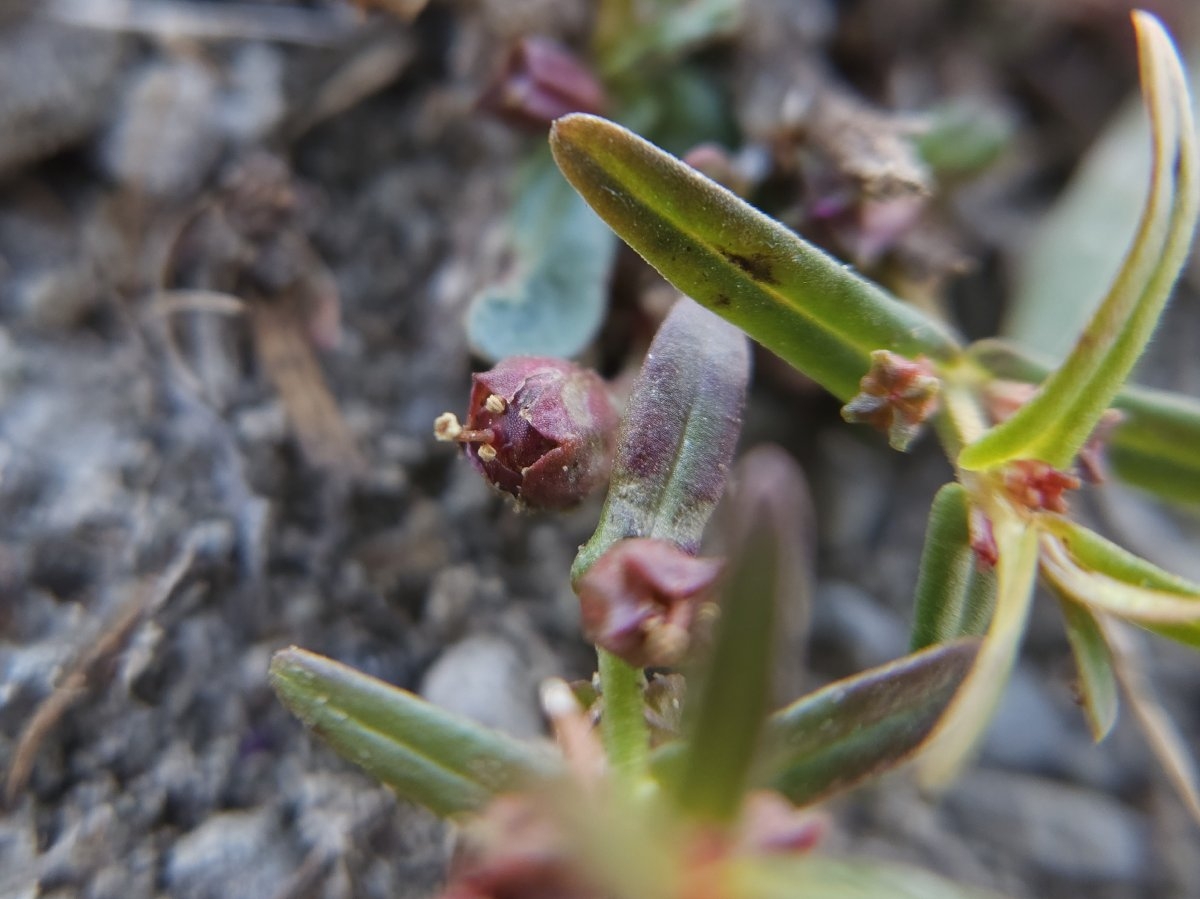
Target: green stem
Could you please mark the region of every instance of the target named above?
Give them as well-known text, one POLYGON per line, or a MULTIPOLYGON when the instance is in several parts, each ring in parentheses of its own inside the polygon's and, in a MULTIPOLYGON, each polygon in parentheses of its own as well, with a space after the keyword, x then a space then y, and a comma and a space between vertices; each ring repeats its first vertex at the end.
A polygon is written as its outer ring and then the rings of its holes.
POLYGON ((604 705, 601 720, 601 738, 612 770, 617 780, 631 787, 645 777, 648 763, 649 732, 643 712, 644 703, 641 671, 629 665, 616 656, 602 649, 598 649, 598 668, 604 705))

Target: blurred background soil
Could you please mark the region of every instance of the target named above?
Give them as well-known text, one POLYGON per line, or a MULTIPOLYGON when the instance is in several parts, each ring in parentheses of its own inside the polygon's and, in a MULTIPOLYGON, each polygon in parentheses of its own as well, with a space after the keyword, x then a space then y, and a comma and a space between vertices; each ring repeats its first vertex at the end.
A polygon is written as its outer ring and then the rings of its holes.
MULTIPOLYGON (((534 689, 543 676, 591 674, 566 573, 597 517, 598 499, 566 517, 516 512, 430 432, 437 413, 463 410, 473 360, 462 321, 470 297, 496 273, 511 175, 531 142, 477 107, 515 39, 535 33, 583 48, 595 10, 586 0, 387 0, 363 11, 334 0, 3 2, 0 6, 0 767, 10 779, 0 822, 0 897, 424 897, 436 893, 451 844, 441 823, 392 796, 318 744, 274 699, 265 678, 271 652, 298 643, 524 737, 542 734, 534 689)), ((995 332, 1030 237, 1137 82, 1128 10, 1114 0, 793 0, 745 0, 741 25, 700 52, 746 144, 763 144, 797 85, 848 105, 861 133, 894 140, 908 117, 952 100, 989 111, 1007 134, 997 161, 968 176, 935 179, 924 225, 878 250, 814 231, 813 236, 929 304, 944 306, 971 337, 995 332)), ((921 798, 903 773, 831 803, 832 845, 905 860, 1015 896, 1200 897, 1200 836, 1128 718, 1102 747, 1093 746, 1072 693, 1072 664, 1055 607, 1038 603, 1024 654, 978 764, 939 804, 921 798)), ((842 424, 835 405, 762 354, 744 443, 781 442, 804 462, 816 502, 817 543, 812 633, 795 635, 808 686, 902 655, 927 506, 950 469, 930 440, 905 456, 889 452, 879 435, 842 424)), ((1077 500, 1082 514, 1181 573, 1198 576, 1195 523, 1107 486, 1077 500)), ((619 381, 637 366, 665 294, 642 264, 621 249, 606 327, 584 357, 619 381)), ((1142 379, 1200 396, 1200 273, 1190 267, 1142 379)), ((1180 649, 1155 643, 1151 660, 1161 697, 1195 748, 1200 732, 1200 667, 1180 649)), ((1191 0, 1150 4, 1194 51, 1200 18, 1191 0)), ((808 135, 835 165, 852 154, 815 125, 808 135)))

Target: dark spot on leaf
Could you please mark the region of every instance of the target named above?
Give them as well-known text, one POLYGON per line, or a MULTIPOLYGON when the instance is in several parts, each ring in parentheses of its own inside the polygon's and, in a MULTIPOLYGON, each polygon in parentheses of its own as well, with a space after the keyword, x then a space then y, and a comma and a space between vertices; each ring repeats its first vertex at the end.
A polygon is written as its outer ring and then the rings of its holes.
POLYGON ((716 308, 722 309, 729 308, 732 304, 732 299, 728 296, 724 294, 718 294, 713 298, 713 303, 716 308))
POLYGON ((722 255, 730 262, 739 268, 757 282, 766 284, 777 285, 780 281, 774 276, 772 262, 768 254, 762 253, 751 255, 745 255, 726 250, 721 250, 722 255))

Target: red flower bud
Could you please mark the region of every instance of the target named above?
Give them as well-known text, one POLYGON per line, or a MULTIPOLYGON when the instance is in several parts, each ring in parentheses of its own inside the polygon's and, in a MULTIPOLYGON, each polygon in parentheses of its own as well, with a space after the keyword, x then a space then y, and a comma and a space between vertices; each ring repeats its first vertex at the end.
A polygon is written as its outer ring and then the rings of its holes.
POLYGON ((466 427, 451 413, 442 414, 435 423, 435 435, 442 440, 461 442, 468 460, 497 488, 516 497, 523 506, 557 511, 574 506, 608 479, 614 452, 619 418, 605 384, 597 374, 565 360, 545 357, 510 357, 488 371, 474 374, 466 427))
POLYGON ((1019 459, 1008 463, 1004 470, 1004 485, 1010 496, 1015 502, 1033 511, 1067 512, 1068 508, 1064 493, 1069 490, 1078 489, 1081 485, 1080 479, 1072 474, 1058 470, 1043 461, 1030 459, 1019 459))
POLYGON ((480 100, 480 105, 516 126, 543 130, 557 118, 573 112, 602 113, 606 105, 604 89, 592 72, 567 49, 553 41, 538 37, 524 37, 514 45, 502 70, 480 100))
POLYGON ((577 581, 576 590, 580 599, 584 634, 587 639, 637 667, 675 664, 688 649, 699 609, 710 595, 723 566, 721 561, 694 557, 667 540, 648 538, 628 538, 618 542, 600 557, 577 581))
POLYGON ((939 381, 930 362, 922 356, 912 361, 885 349, 871 352, 871 366, 860 382, 860 392, 842 408, 842 416, 847 422, 871 424, 888 435, 890 446, 903 452, 919 433, 922 425, 938 408, 939 381))

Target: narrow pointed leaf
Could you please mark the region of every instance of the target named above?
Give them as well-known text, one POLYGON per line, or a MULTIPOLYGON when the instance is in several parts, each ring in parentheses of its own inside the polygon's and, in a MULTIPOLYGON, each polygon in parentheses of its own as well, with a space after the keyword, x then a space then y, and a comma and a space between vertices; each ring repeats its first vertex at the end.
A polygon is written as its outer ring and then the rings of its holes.
POLYGON ((1085 606, 1064 597, 1060 601, 1066 625, 1067 636, 1075 660, 1084 711, 1094 740, 1098 743, 1105 738, 1115 723, 1118 711, 1118 690, 1111 652, 1095 614, 1085 606))
POLYGON ((936 643, 947 642, 959 637, 980 635, 986 630, 995 599, 996 582, 994 570, 983 566, 971 544, 969 521, 970 510, 966 489, 953 482, 940 489, 932 505, 917 583, 911 649, 917 650, 936 643))
POLYGON ((821 853, 800 856, 752 859, 737 863, 731 873, 730 884, 726 894, 751 899, 885 899, 1001 899, 999 894, 957 884, 916 867, 867 857, 832 857, 821 853))
POLYGON ((919 762, 919 778, 924 787, 938 789, 949 784, 967 762, 990 720, 1006 684, 1022 640, 1031 600, 1037 561, 1037 532, 1008 507, 998 504, 989 511, 999 555, 997 566, 997 593, 994 613, 976 662, 939 724, 919 762))
POLYGON ((1129 551, 1072 520, 1057 516, 1045 516, 1041 522, 1043 529, 1058 538, 1074 560, 1082 567, 1133 585, 1200 599, 1200 585, 1163 569, 1129 551))
POLYGON ((575 114, 559 119, 552 128, 551 143, 555 158, 567 178, 611 227, 679 289, 730 321, 845 401, 855 395, 873 350, 886 349, 910 358, 922 354, 941 361, 955 357, 960 348, 939 324, 899 301, 685 164, 614 123, 594 116, 575 114))
POLYGON ((445 817, 479 809, 495 794, 557 775, 560 765, 554 756, 429 704, 417 696, 327 658, 294 647, 276 653, 270 667, 270 683, 286 706, 339 753, 396 791, 400 795, 445 817))
POLYGON ((830 685, 779 711, 770 718, 755 779, 783 793, 796 804, 807 804, 896 767, 916 754, 953 698, 974 661, 980 645, 974 638, 936 646, 830 685))
POLYGON ((574 581, 617 541, 630 537, 652 537, 670 540, 690 552, 697 552, 703 530, 723 492, 738 438, 749 375, 749 348, 743 334, 685 297, 678 301, 658 331, 628 401, 608 492, 597 530, 576 557, 571 574, 574 581))
POLYGON ((1142 627, 1158 635, 1200 651, 1200 622, 1195 622, 1180 624, 1161 624, 1137 622, 1142 627))
POLYGON ((1107 458, 1116 475, 1124 481, 1174 503, 1200 505, 1200 400, 1167 392, 1141 388, 1130 388, 1119 394, 1114 404, 1125 416, 1110 437, 1107 458))
MULTIPOLYGON (((1122 573, 1114 576, 1093 568, 1074 554, 1063 539, 1047 534, 1041 540, 1042 556, 1041 565, 1043 573, 1058 591, 1076 601, 1100 610, 1141 623, 1158 624, 1177 624, 1200 623, 1200 590, 1161 589, 1122 576, 1129 566, 1115 552, 1109 569, 1122 573)), ((1113 547, 1130 558, 1137 559, 1117 547, 1113 547)))
POLYGON ((1190 100, 1181 64, 1168 35, 1154 17, 1140 12, 1133 14, 1139 49, 1143 90, 1150 117, 1154 142, 1151 188, 1135 240, 1112 287, 1064 363, 1021 410, 962 451, 957 463, 965 469, 984 469, 1017 458, 1038 458, 1060 469, 1068 466, 1116 395, 1151 336, 1188 253, 1200 205, 1200 166, 1190 100))
MULTIPOLYGON (((1193 602, 1200 598, 1200 585, 1162 569, 1069 519, 1054 517, 1046 520, 1045 524, 1050 534, 1060 542, 1071 563, 1110 580, 1137 588, 1158 591, 1193 602)), ((1161 621, 1157 617, 1131 619, 1146 629, 1193 648, 1200 649, 1200 618, 1192 618, 1185 606, 1183 621, 1161 621)), ((1108 586, 1120 595, 1123 588, 1108 586)))
POLYGON ((698 678, 696 697, 685 710, 688 719, 686 749, 675 793, 676 801, 693 816, 724 822, 732 819, 740 809, 770 702, 774 631, 783 603, 794 595, 789 555, 801 549, 787 544, 785 538, 795 536, 794 517, 804 491, 790 459, 782 451, 763 446, 749 453, 740 467, 743 477, 731 502, 730 517, 731 546, 715 643, 698 678))
MULTIPOLYGON (((811 803, 903 764, 919 750, 946 709, 975 660, 981 641, 970 638, 936 646, 831 684, 791 704, 769 717, 753 769, 752 784, 777 790, 799 805, 811 803)), ((659 779, 669 784, 678 782, 684 757, 683 743, 671 743, 654 752, 653 767, 659 779)))

